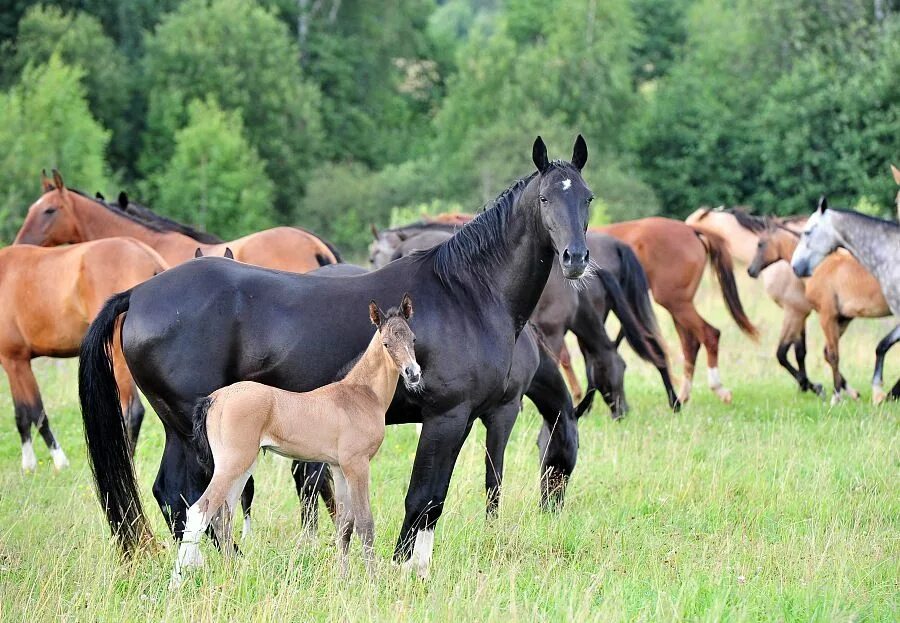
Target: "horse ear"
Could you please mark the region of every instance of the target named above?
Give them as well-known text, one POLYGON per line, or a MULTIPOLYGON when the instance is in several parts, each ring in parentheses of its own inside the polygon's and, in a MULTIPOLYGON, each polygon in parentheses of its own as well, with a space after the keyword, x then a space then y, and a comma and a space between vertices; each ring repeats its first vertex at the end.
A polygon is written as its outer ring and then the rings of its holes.
POLYGON ((64 195, 66 191, 66 188, 60 173, 57 169, 53 169, 52 172, 53 178, 53 182, 55 187, 60 193, 64 195))
POLYGON ((539 135, 535 140, 533 145, 532 154, 533 161, 537 169, 540 173, 544 173, 549 168, 550 162, 548 158, 546 146, 539 135))
POLYGON ((234 255, 230 247, 226 247, 224 255, 225 258, 230 259, 234 259, 234 255))
POLYGON ((900 171, 897 167, 892 164, 891 163, 891 168, 894 179, 897 184, 900 185, 900 171))
POLYGON ((195 251, 194 258, 199 258, 203 257, 203 253, 201 249, 198 246, 195 251))
POLYGON ((819 199, 817 208, 818 212, 823 213, 828 209, 828 205, 826 196, 822 195, 819 199))
POLYGON ((129 202, 128 194, 124 191, 120 191, 118 198, 118 203, 120 208, 124 210, 127 206, 129 202))
POLYGON ((377 240, 379 236, 378 230, 374 224, 370 223, 370 230, 372 234, 374 239, 377 240))
POLYGON ((373 325, 380 327, 382 322, 382 318, 381 313, 375 301, 371 300, 369 304, 369 311, 370 319, 373 325))
POLYGON ((581 418, 585 413, 589 412, 593 402, 596 391, 597 390, 593 388, 588 390, 581 402, 575 407, 575 415, 576 419, 581 418))
POLYGON ((412 317, 413 313, 413 305, 412 300, 410 295, 407 291, 403 297, 400 304, 400 309, 405 319, 408 320, 412 317))
POLYGON ((572 160, 571 162, 580 172, 586 164, 588 157, 588 152, 586 142, 582 135, 580 133, 576 139, 574 147, 572 160))
POLYGON ((41 170, 41 183, 43 192, 48 192, 54 188, 52 180, 47 176, 45 168, 41 170))
POLYGON ((100 192, 98 190, 95 194, 95 198, 101 201, 105 201, 105 196, 100 192))

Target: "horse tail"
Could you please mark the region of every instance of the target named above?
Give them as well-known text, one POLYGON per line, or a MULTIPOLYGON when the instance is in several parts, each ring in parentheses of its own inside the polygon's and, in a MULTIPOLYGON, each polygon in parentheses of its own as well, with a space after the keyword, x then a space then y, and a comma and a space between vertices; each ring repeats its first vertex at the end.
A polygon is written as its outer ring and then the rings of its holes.
POLYGON ((706 248, 710 263, 714 269, 727 307, 730 314, 740 329, 754 340, 758 338, 758 330, 746 315, 741 302, 733 272, 733 261, 727 245, 727 241, 720 235, 695 225, 690 226, 706 248))
POLYGON ((669 370, 669 357, 665 341, 660 330, 649 293, 650 287, 645 271, 633 249, 628 244, 620 243, 617 247, 620 263, 619 283, 636 319, 642 328, 650 345, 654 349, 665 368, 669 370))
POLYGON ((658 367, 665 365, 665 357, 651 345, 650 338, 652 334, 637 318, 618 281, 609 271, 601 268, 595 272, 606 290, 610 301, 610 308, 619 320, 626 340, 639 357, 658 367))
POLYGON ((208 411, 213 402, 212 397, 204 397, 197 401, 192 413, 193 431, 192 441, 197 454, 198 461, 208 473, 212 471, 213 466, 213 461, 212 452, 209 444, 207 426, 208 411))
POLYGON ((328 240, 305 228, 297 226, 292 226, 295 228, 308 234, 323 244, 333 256, 335 261, 333 262, 323 254, 317 254, 316 256, 321 266, 328 265, 334 263, 345 263, 338 249, 328 240), (323 259, 328 260, 323 265, 322 261, 323 259))
POLYGON ((112 344, 118 317, 128 311, 132 290, 111 296, 90 326, 81 346, 79 365, 79 396, 84 426, 84 433, 97 493, 113 534, 126 555, 132 554, 140 543, 150 536, 150 529, 142 507, 131 455, 131 448, 124 423, 112 361, 112 344))

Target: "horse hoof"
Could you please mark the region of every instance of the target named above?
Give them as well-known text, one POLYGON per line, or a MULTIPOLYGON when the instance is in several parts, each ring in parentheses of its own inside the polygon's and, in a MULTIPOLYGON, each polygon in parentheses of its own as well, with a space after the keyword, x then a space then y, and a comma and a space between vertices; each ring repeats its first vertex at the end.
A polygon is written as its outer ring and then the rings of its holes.
POLYGON ((50 453, 53 460, 55 469, 59 471, 70 466, 69 461, 61 448, 50 449, 50 453))
POLYGON ((851 387, 847 386, 846 391, 847 395, 854 400, 859 400, 860 396, 859 392, 851 387))
POLYGON ((836 406, 841 403, 842 399, 842 395, 839 393, 834 393, 831 398, 830 402, 831 406, 836 406))
POLYGON ((169 583, 168 587, 170 591, 175 591, 179 590, 183 583, 183 577, 181 573, 173 573, 169 583))
POLYGON ((874 405, 878 405, 882 403, 887 397, 886 392, 881 388, 873 388, 872 401, 874 405))
POLYGON ((723 403, 728 404, 732 404, 733 396, 730 390, 723 388, 715 390, 716 394, 723 403))
POLYGON ((825 398, 825 391, 823 385, 818 383, 811 384, 811 389, 818 397, 825 398))

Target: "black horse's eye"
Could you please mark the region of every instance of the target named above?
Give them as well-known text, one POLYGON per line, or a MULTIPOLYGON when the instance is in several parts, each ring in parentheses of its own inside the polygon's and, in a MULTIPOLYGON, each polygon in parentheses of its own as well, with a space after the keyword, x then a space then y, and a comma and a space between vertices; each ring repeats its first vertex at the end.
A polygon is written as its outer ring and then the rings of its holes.
POLYGON ((539 195, 539 198, 542 203, 547 203, 548 201, 548 200, 545 196, 541 195, 539 195))
POLYGON ((594 196, 589 196, 587 199, 587 203, 590 204, 594 200, 594 196))

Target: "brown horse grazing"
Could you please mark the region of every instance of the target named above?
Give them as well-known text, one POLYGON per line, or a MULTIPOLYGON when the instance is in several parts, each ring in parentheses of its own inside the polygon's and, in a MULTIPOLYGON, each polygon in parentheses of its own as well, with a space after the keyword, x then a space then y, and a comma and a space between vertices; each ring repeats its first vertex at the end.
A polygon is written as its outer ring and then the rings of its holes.
POLYGON ((381 446, 385 433, 385 415, 402 375, 407 388, 416 389, 421 379, 421 370, 414 353, 415 336, 407 323, 414 311, 409 293, 403 296, 399 307, 382 312, 373 300, 369 306, 369 316, 376 330, 365 351, 343 379, 308 392, 293 392, 250 381, 239 382, 218 390, 198 403, 194 411, 194 442, 203 463, 208 464, 211 456, 213 467, 212 479, 203 494, 188 510, 185 530, 173 572, 172 586, 181 585, 183 568, 202 565, 198 542, 217 513, 220 520, 214 528, 225 553, 230 552, 231 520, 236 501, 253 471, 261 447, 294 459, 325 462, 331 465, 337 499, 336 528, 342 572, 346 572, 350 539, 354 529, 360 534, 365 562, 370 572, 374 561, 374 523, 370 506, 370 462, 381 446))
MULTIPOLYGON (((857 260, 846 252, 830 254, 805 281, 806 297, 819 316, 819 320, 826 340, 824 355, 833 372, 834 386, 832 404, 839 402, 845 393, 856 400, 859 396, 858 392, 847 384, 839 369, 839 341, 853 318, 874 318, 890 316, 891 312, 878 282, 857 260)), ((789 262, 799 242, 798 235, 782 227, 760 233, 757 253, 748 271, 754 277, 765 267, 782 260, 789 262)))
MULTIPOLYGON (((165 270, 166 264, 157 253, 138 241, 128 238, 112 238, 105 240, 51 249, 28 246, 11 246, 0 250, 0 352, 0 362, 8 377, 22 449, 22 468, 27 471, 35 470, 37 462, 31 439, 31 426, 35 426, 47 445, 57 469, 69 465, 65 454, 51 431, 38 386, 31 367, 31 360, 37 356, 77 357, 82 339, 89 325, 108 298, 115 293, 131 288, 165 270)), ((113 359, 120 399, 132 442, 136 441, 144 410, 116 340, 113 359)))
POLYGON ((757 338, 757 329, 747 317, 743 309, 734 278, 732 260, 726 241, 719 235, 698 226, 690 226, 680 221, 659 217, 651 217, 590 229, 617 238, 632 247, 639 259, 647 276, 654 299, 671 313, 684 353, 684 377, 679 397, 681 404, 689 401, 697 355, 702 343, 707 353, 709 386, 723 402, 731 403, 732 393, 722 385, 718 369, 718 350, 720 331, 701 317, 693 303, 708 258, 716 273, 727 308, 741 330, 753 338, 757 338))
MULTIPOLYGON (((130 236, 153 247, 171 267, 192 258, 198 245, 206 255, 222 256, 227 243, 207 244, 166 225, 164 218, 153 223, 133 213, 67 188, 58 172, 54 170, 52 181, 42 175, 43 195, 30 207, 25 220, 15 239, 15 244, 33 244, 43 246, 53 246, 119 236, 130 236)), ((310 233, 293 227, 276 227, 228 242, 237 260, 270 268, 294 272, 306 272, 327 264, 337 263, 338 259, 332 249, 322 240, 310 233)))
MULTIPOLYGON (((767 293, 784 312, 776 352, 777 360, 797 382, 802 391, 812 391, 819 395, 824 395, 822 385, 809 380, 806 370, 806 321, 813 308, 806 295, 806 289, 802 280, 795 275, 788 262, 780 261, 769 265, 758 273, 762 280, 767 293), (793 346, 796 362, 796 369, 790 361, 788 355, 793 346)), ((693 213, 685 220, 688 224, 701 226, 706 230, 716 232, 728 242, 730 252, 736 260, 748 266, 754 261, 759 243, 759 234, 773 227, 784 227, 791 231, 800 232, 806 221, 807 216, 783 218, 753 215, 740 208, 726 209, 716 209, 702 208, 693 213)))

